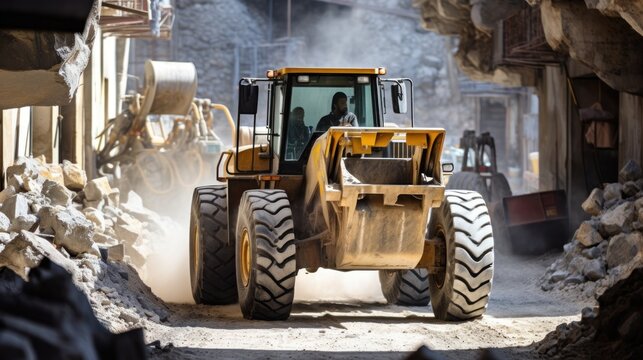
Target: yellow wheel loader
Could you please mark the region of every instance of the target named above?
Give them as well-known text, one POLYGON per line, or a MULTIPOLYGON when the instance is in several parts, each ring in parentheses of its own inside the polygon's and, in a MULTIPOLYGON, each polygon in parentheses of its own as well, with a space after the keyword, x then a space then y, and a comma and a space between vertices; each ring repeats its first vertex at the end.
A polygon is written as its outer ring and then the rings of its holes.
POLYGON ((444 129, 385 127, 385 121, 393 116, 405 118, 410 101, 409 124, 413 125, 412 82, 408 79, 386 79, 384 68, 284 68, 267 72, 267 78, 243 78, 239 83, 239 102, 235 145, 220 156, 217 175, 222 184, 195 188, 193 197, 190 233, 190 265, 192 292, 196 302, 204 304, 228 304, 238 301, 245 319, 282 320, 289 318, 292 307, 296 276, 299 269, 314 271, 320 267, 339 270, 379 270, 382 290, 389 303, 427 305, 430 297, 435 317, 446 320, 463 320, 481 316, 487 308, 493 273, 493 237, 488 211, 482 198, 477 192, 445 189, 445 184, 453 169, 453 164, 442 164, 440 159, 445 135, 444 129), (258 117, 259 93, 266 91, 265 117, 258 117))

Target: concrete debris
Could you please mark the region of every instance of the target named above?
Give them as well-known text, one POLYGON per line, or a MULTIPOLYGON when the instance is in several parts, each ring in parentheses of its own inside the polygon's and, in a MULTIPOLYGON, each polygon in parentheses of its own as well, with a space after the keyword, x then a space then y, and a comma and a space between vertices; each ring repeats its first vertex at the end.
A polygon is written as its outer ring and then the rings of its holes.
POLYGON ((63 160, 62 166, 62 170, 64 181, 64 185, 69 189, 74 191, 78 191, 82 190, 85 186, 87 182, 87 177, 85 172, 81 169, 79 165, 72 163, 67 160, 63 160))
POLYGON ((3 336, 0 336, 0 352, 3 358, 22 359, 146 359, 143 330, 139 328, 118 334, 111 333, 96 317, 92 308, 93 299, 88 300, 81 291, 75 286, 66 270, 46 259, 37 268, 33 269, 26 283, 11 274, 4 274, 0 282, 8 285, 0 287, 0 321, 3 325, 3 336))
POLYGON ((576 291, 584 296, 596 297, 620 280, 629 275, 633 269, 643 266, 643 192, 638 190, 641 177, 640 167, 634 162, 628 162, 619 175, 622 183, 606 184, 603 189, 594 189, 583 205, 583 209, 593 217, 589 220, 583 222, 575 233, 573 239, 565 245, 563 255, 549 267, 539 283, 543 290, 563 289, 567 291, 576 291), (627 189, 635 186, 636 192, 627 189))
POLYGON ((51 204, 54 205, 67 206, 71 205, 73 193, 62 185, 57 182, 50 180, 45 180, 42 186, 42 194, 49 199, 51 204))
POLYGON ((598 297, 598 309, 586 308, 582 310, 581 321, 560 325, 535 346, 536 350, 541 354, 549 358, 595 358, 632 359, 639 358, 643 351, 643 286, 643 268, 638 268, 629 273, 598 297))
POLYGON ((21 215, 17 217, 11 222, 10 231, 13 232, 19 232, 23 230, 34 231, 38 224, 39 220, 37 216, 30 214, 25 215, 21 215))
POLYGON ((4 213, 0 212, 0 232, 7 232, 9 229, 11 222, 11 221, 4 213))
POLYGON ((625 165, 619 172, 619 182, 623 184, 629 181, 636 181, 643 178, 643 172, 639 164, 633 160, 629 160, 625 165))
POLYGON ((10 185, 0 192, 0 204, 2 203, 9 198, 16 194, 16 189, 14 186, 10 185))
POLYGON ((129 193, 131 202, 120 204, 120 190, 111 187, 106 177, 87 181, 84 171, 75 164, 65 162, 60 166, 56 164, 46 164, 44 159, 23 158, 13 166, 9 179, 13 183, 0 193, 0 272, 11 271, 24 279, 46 259, 53 261, 71 274, 76 285, 88 295, 100 320, 113 331, 126 331, 136 324, 142 324, 146 321, 166 321, 168 314, 164 305, 139 278, 137 272, 127 264, 135 264, 142 270, 152 249, 151 240, 155 235, 148 228, 161 233, 163 227, 172 222, 145 208, 137 194, 129 193), (96 290, 102 287, 114 289, 109 294, 96 290))
POLYGON ((2 203, 2 207, 0 207, 0 212, 4 213, 9 219, 15 218, 21 215, 27 215, 29 212, 29 203, 26 197, 21 194, 16 194, 6 200, 2 203))
POLYGON ((46 206, 38 213, 41 219, 40 226, 40 231, 55 235, 54 243, 64 247, 71 255, 75 255, 91 251, 93 243, 92 239, 94 231, 94 226, 82 213, 73 208, 63 208, 63 209, 46 206))
POLYGON ((592 191, 590 195, 582 204, 582 209, 590 215, 595 216, 599 215, 603 205, 604 200, 603 193, 602 189, 597 188, 592 191))
POLYGON ((112 193, 112 189, 107 178, 102 176, 101 178, 93 179, 87 182, 86 186, 84 188, 85 199, 89 201, 98 201, 103 199, 112 193))

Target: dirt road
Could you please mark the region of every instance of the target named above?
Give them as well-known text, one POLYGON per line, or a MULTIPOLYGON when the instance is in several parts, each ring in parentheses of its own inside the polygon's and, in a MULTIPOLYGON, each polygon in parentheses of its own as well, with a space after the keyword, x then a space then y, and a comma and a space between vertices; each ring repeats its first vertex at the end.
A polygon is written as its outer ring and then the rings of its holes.
MULTIPOLYGON (((146 330, 146 341, 160 340, 162 344, 173 343, 174 347, 170 352, 154 356, 163 359, 372 359, 402 359, 423 344, 437 351, 448 359, 479 359, 480 348, 495 348, 499 353, 511 358, 534 358, 530 344, 541 339, 559 324, 579 319, 581 309, 592 304, 563 293, 543 293, 535 283, 553 259, 553 255, 527 259, 497 256, 492 295, 487 314, 482 319, 461 323, 449 323, 435 320, 430 308, 390 306, 383 303, 384 298, 358 292, 360 287, 377 285, 377 273, 362 273, 362 279, 351 284, 363 300, 340 300, 320 302, 296 300, 290 320, 283 322, 244 321, 237 305, 214 307, 191 305, 171 305, 172 314, 168 325, 150 324, 146 330)), ((321 294, 332 285, 324 283, 316 290, 321 294)), ((310 292, 310 280, 303 280, 306 289, 310 292)))

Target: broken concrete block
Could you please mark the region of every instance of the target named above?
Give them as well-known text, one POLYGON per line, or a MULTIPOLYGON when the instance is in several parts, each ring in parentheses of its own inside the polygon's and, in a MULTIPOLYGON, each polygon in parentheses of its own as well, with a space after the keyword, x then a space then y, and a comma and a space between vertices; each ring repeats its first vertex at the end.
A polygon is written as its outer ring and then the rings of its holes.
POLYGON ((55 182, 65 187, 63 171, 62 168, 59 164, 44 164, 40 170, 40 177, 46 180, 50 180, 55 182))
POLYGON ((53 245, 44 239, 29 232, 21 230, 20 234, 10 241, 0 253, 0 267, 6 266, 26 280, 28 269, 38 265, 44 256, 62 267, 70 273, 75 274, 76 268, 73 262, 67 259, 61 254, 56 249, 53 245))
POLYGON ((599 215, 602 209, 603 203, 604 202, 603 195, 603 190, 595 187, 587 199, 582 203, 582 208, 586 213, 590 215, 595 216, 599 215))
POLYGON ((612 236, 631 229, 631 224, 635 216, 633 203, 629 202, 626 202, 606 212, 600 219, 600 226, 601 232, 605 235, 612 236))
POLYGON ((575 237, 583 246, 587 247, 591 247, 600 243, 603 239, 599 233, 594 228, 589 221, 584 221, 576 232, 575 237))
POLYGON ((643 172, 639 164, 635 161, 629 160, 625 165, 619 172, 619 182, 623 184, 628 181, 635 181, 643 177, 643 172))
POLYGON ((583 283, 585 279, 583 275, 572 275, 565 279, 564 284, 567 285, 577 285, 583 283))
POLYGON ((115 207, 119 207, 120 203, 120 193, 119 189, 112 189, 112 191, 108 194, 106 198, 107 200, 107 205, 115 207))
POLYGON ((34 192, 38 193, 42 191, 42 182, 37 179, 32 178, 27 176, 28 175, 22 175, 22 179, 23 187, 24 190, 30 192, 34 192))
POLYGON ((562 270, 558 270, 553 273, 550 279, 551 279, 551 282, 558 282, 566 278, 569 274, 567 271, 562 270))
POLYGON ((93 208, 98 210, 102 210, 104 208, 105 204, 105 200, 103 199, 98 200, 94 201, 90 201, 86 199, 83 200, 83 205, 81 205, 85 208, 93 208))
POLYGON ((114 230, 118 239, 119 240, 124 242, 129 245, 134 244, 139 238, 143 228, 139 225, 129 224, 121 224, 117 223, 114 227, 114 230))
POLYGON ((60 184, 54 181, 50 180, 45 180, 42 187, 42 194, 47 197, 52 205, 67 206, 71 204, 73 193, 66 188, 60 184))
POLYGON ((11 234, 10 234, 6 232, 0 232, 0 242, 1 244, 5 244, 9 242, 12 238, 11 234))
POLYGON ((37 178, 40 173, 42 165, 41 162, 33 158, 27 157, 21 157, 12 165, 7 168, 6 173, 7 178, 12 177, 15 175, 20 178, 25 175, 31 178, 37 178))
POLYGON ((9 186, 11 186, 15 188, 17 192, 23 190, 23 184, 22 179, 21 177, 17 175, 13 175, 9 176, 7 175, 6 179, 8 187, 9 186))
POLYGON ((63 160, 62 169, 64 181, 64 185, 69 189, 75 191, 80 191, 85 187, 87 183, 87 179, 85 171, 81 169, 79 165, 73 163, 67 160, 63 160))
POLYGON ((89 201, 95 201, 100 200, 109 195, 113 191, 106 176, 88 181, 84 188, 85 198, 89 201))
POLYGON ((16 194, 17 192, 14 186, 10 185, 0 192, 0 204, 1 204, 7 199, 12 196, 16 194))
POLYGON ((95 232, 92 239, 96 243, 102 245, 109 245, 107 246, 115 245, 119 244, 118 240, 111 236, 110 235, 98 232, 95 232))
POLYGON ((107 259, 113 261, 123 261, 125 252, 123 244, 115 244, 117 245, 105 246, 101 246, 101 248, 106 250, 107 255, 107 259))
POLYGON ((623 183, 622 191, 623 195, 627 198, 631 197, 636 195, 640 190, 636 183, 632 181, 629 181, 624 184, 623 183))
POLYGON ((82 211, 85 217, 95 225, 95 230, 98 232, 103 232, 105 228, 105 219, 102 213, 96 209, 89 207, 91 208, 86 208, 82 211))
POLYGON ((622 185, 619 183, 609 183, 611 184, 606 184, 604 189, 603 192, 604 203, 613 202, 614 200, 618 200, 622 199, 622 185))
POLYGON ((633 259, 639 254, 643 255, 643 235, 639 232, 635 232, 628 234, 620 234, 611 238, 607 250, 606 258, 609 269, 611 268, 629 263, 633 259))
POLYGON ((16 194, 9 198, 4 202, 0 208, 0 212, 4 213, 9 219, 13 219, 21 215, 27 215, 29 212, 29 203, 26 197, 21 194, 16 194))
POLYGON ((23 230, 30 231, 34 231, 39 221, 38 217, 32 214, 28 214, 26 215, 21 215, 12 220, 10 228, 10 231, 15 232, 19 232, 23 230))
POLYGON ((599 258, 604 255, 605 250, 608 242, 606 241, 603 242, 597 246, 595 246, 582 250, 582 255, 589 259, 595 259, 599 258))
POLYGON ((4 213, 0 212, 0 232, 8 232, 10 227, 11 221, 4 213))
POLYGON ((605 277, 606 273, 605 265, 602 261, 598 259, 594 259, 585 263, 583 270, 583 274, 588 280, 595 281, 605 277))
POLYGON ((71 255, 75 255, 87 252, 92 252, 94 229, 94 225, 88 220, 78 211, 72 208, 58 209, 49 206, 42 208, 39 214, 40 220, 40 229, 44 232, 53 231, 54 236, 54 243, 63 247, 68 250, 71 255))

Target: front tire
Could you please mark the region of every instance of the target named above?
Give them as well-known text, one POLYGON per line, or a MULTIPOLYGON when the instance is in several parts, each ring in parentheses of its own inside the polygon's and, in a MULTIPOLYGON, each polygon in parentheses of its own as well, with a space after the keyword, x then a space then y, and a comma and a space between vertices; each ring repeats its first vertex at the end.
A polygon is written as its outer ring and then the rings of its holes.
POLYGON ((392 270, 379 270, 379 276, 382 292, 389 304, 394 304, 406 306, 424 306, 428 305, 430 299, 428 277, 428 269, 419 268, 418 269, 390 271, 392 270))
POLYGON ((295 252, 296 248, 292 215, 288 199, 284 190, 250 190, 243 194, 240 205, 236 231, 236 265, 238 297, 243 315, 247 319, 270 320, 285 320, 290 316, 294 294, 295 279, 297 272, 295 252))
POLYGON ((455 321, 466 320, 478 317, 485 313, 488 302, 492 284, 494 255, 493 248, 494 242, 491 223, 487 207, 481 195, 473 191, 455 190, 447 190, 441 208, 432 210, 428 234, 429 238, 442 241, 445 247, 446 265, 444 271, 429 275, 429 285, 433 310, 437 319, 455 321))
POLYGON ((235 303, 237 299, 235 269, 234 263, 235 255, 233 245, 228 244, 227 194, 225 185, 197 187, 193 194, 190 222, 190 265, 191 285, 193 297, 197 304, 221 305, 235 303))

